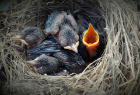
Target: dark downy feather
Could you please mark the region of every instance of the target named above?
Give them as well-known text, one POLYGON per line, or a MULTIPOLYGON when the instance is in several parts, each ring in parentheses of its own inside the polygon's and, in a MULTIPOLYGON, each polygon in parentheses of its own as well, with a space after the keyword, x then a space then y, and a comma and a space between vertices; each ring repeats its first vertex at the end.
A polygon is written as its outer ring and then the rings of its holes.
POLYGON ((44 74, 45 73, 49 74, 53 74, 60 71, 61 68, 63 64, 61 63, 63 62, 61 62, 57 59, 53 57, 45 55, 46 54, 43 54, 37 58, 38 59, 34 61, 38 64, 36 64, 37 70, 40 74, 44 74))
POLYGON ((44 38, 44 36, 40 28, 34 27, 28 27, 24 29, 21 33, 21 35, 25 41, 29 44, 34 44, 38 42, 39 40, 43 40, 44 38))
MULTIPOLYGON (((63 63, 64 68, 62 69, 65 69, 69 71, 71 73, 76 71, 78 72, 77 68, 81 68, 85 66, 85 62, 84 61, 80 55, 75 53, 72 51, 63 49, 54 38, 52 35, 49 35, 47 39, 42 43, 34 47, 29 49, 28 52, 28 58, 30 59, 34 59, 38 57, 43 54, 45 54, 53 57, 58 59, 59 61, 63 63), (49 42, 48 40, 49 37, 49 42)), ((45 66, 44 68, 46 68, 45 66)))
POLYGON ((46 22, 45 28, 45 32, 46 36, 50 34, 54 35, 57 40, 58 40, 62 47, 71 46, 72 46, 72 45, 77 43, 79 39, 78 32, 79 32, 79 28, 75 20, 71 14, 63 11, 61 12, 56 11, 52 13, 51 13, 46 22))

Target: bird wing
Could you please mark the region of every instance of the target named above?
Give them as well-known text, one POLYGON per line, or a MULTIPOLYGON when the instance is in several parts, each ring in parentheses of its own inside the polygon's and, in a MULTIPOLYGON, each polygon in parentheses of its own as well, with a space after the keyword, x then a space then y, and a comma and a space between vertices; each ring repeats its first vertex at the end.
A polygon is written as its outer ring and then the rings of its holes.
POLYGON ((29 59, 33 59, 43 54, 47 54, 50 55, 56 52, 60 51, 61 46, 57 43, 55 43, 51 41, 46 41, 34 47, 29 49, 28 52, 28 57, 29 59))

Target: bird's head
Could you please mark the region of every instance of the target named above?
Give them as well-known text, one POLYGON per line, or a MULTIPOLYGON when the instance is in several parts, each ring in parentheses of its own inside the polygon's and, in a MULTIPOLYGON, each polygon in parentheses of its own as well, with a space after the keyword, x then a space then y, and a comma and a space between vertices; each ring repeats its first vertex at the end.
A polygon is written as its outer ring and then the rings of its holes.
POLYGON ((47 55, 43 54, 33 60, 27 61, 27 64, 33 67, 38 67, 44 65, 42 64, 47 64, 49 59, 49 57, 47 55))
POLYGON ((92 57, 96 55, 96 50, 99 45, 99 35, 96 31, 92 25, 93 24, 89 24, 89 27, 88 28, 84 33, 82 41, 83 43, 86 47, 88 51, 90 56, 92 57))
POLYGON ((26 46, 29 47, 29 48, 34 46, 40 43, 41 43, 44 38, 42 34, 40 29, 36 27, 29 27, 25 29, 20 33, 22 34, 17 35, 14 37, 12 38, 17 42, 21 42, 22 43, 22 47, 26 46))
POLYGON ((62 27, 60 31, 59 36, 58 35, 59 39, 58 37, 60 43, 63 48, 64 46, 64 49, 66 49, 74 51, 76 53, 78 53, 78 49, 77 49, 79 45, 79 37, 75 30, 71 27, 69 25, 66 25, 62 26, 62 27))

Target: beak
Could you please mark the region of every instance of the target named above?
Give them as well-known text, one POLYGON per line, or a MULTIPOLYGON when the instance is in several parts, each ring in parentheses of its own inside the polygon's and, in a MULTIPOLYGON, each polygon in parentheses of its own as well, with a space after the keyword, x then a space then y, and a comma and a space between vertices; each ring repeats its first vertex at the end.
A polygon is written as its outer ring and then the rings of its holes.
POLYGON ((63 48, 66 49, 74 51, 76 53, 78 53, 78 48, 77 50, 78 45, 74 44, 70 45, 72 46, 67 46, 63 48))
POLYGON ((76 45, 74 43, 71 47, 71 50, 75 52, 76 53, 78 53, 78 50, 76 45))
POLYGON ((21 39, 21 43, 27 45, 29 44, 25 41, 26 40, 21 39))
POLYGON ((83 38, 82 40, 84 45, 86 46, 88 51, 91 56, 95 56, 96 54, 96 50, 99 45, 99 35, 96 31, 92 25, 93 24, 90 24, 88 30, 84 33, 83 38))
POLYGON ((27 45, 29 44, 23 39, 21 35, 18 35, 12 38, 12 39, 16 41, 17 42, 21 42, 22 44, 21 45, 23 48, 26 44, 27 45))
POLYGON ((20 35, 18 35, 12 38, 12 39, 17 42, 21 42, 22 36, 20 35))
POLYGON ((36 66, 37 63, 33 60, 31 61, 27 61, 26 63, 33 67, 36 66))

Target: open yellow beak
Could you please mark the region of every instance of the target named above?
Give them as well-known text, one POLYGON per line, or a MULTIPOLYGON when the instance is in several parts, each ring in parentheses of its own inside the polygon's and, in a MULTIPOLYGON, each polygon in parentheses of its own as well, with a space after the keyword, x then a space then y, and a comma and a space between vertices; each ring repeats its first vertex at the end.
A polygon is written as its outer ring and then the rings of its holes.
POLYGON ((96 55, 94 54, 93 54, 96 50, 99 45, 99 35, 98 34, 92 25, 93 24, 89 24, 89 26, 88 30, 86 30, 83 36, 83 40, 82 38, 83 43, 87 48, 89 52, 91 55, 96 55))

